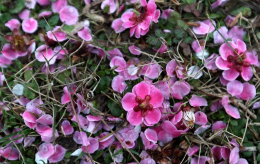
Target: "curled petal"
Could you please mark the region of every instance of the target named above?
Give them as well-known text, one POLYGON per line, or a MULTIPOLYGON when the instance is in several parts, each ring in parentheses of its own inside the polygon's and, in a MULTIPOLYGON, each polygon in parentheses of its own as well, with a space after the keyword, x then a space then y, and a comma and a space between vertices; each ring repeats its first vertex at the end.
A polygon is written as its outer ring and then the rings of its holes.
POLYGON ((33 18, 26 18, 28 19, 24 19, 22 23, 22 28, 24 32, 29 33, 34 33, 38 28, 38 24, 37 20, 36 20, 33 18))
POLYGON ((79 15, 78 11, 75 7, 71 6, 67 6, 63 7, 59 12, 60 18, 60 20, 63 22, 68 25, 72 25, 76 23, 78 21, 78 17, 79 15))
POLYGON ((17 19, 12 19, 6 23, 5 26, 7 27, 12 31, 15 29, 19 29, 19 28, 21 24, 19 20, 17 19))

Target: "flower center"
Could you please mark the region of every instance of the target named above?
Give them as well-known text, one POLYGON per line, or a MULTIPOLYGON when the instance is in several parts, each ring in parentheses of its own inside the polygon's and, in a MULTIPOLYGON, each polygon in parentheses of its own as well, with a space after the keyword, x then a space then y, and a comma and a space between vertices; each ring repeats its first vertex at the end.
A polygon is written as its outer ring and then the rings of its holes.
POLYGON ((135 106, 133 110, 136 112, 142 111, 141 112, 142 117, 145 117, 147 114, 149 110, 150 112, 153 108, 153 107, 150 103, 151 97, 150 95, 146 95, 144 99, 140 98, 142 97, 136 96, 135 100, 138 104, 139 105, 135 106))
POLYGON ((239 51, 235 50, 236 51, 232 54, 234 55, 230 55, 227 57, 227 61, 229 62, 228 66, 229 68, 233 68, 237 70, 238 72, 242 72, 242 68, 243 66, 245 67, 249 67, 251 64, 248 62, 243 60, 246 58, 245 54, 242 54, 234 53, 239 51))
POLYGON ((147 7, 141 7, 138 12, 139 12, 138 16, 137 14, 132 15, 134 16, 129 19, 129 20, 133 22, 134 26, 135 25, 139 23, 142 23, 146 18, 147 7))

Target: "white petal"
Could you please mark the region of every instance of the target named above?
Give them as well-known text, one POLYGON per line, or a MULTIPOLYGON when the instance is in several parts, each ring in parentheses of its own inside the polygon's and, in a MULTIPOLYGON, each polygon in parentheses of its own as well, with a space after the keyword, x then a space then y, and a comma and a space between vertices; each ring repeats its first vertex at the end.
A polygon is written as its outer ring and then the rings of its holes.
POLYGON ((70 155, 73 156, 79 156, 81 154, 82 150, 81 148, 76 150, 70 155))
POLYGON ((205 60, 209 55, 209 54, 205 48, 203 51, 196 53, 196 56, 200 59, 202 60, 203 59, 203 55, 205 60))
POLYGON ((13 87, 12 92, 13 93, 20 96, 24 94, 23 93, 24 86, 20 84, 17 84, 13 87))
POLYGON ((39 152, 37 152, 35 156, 35 162, 38 164, 47 164, 47 159, 41 159, 39 156, 39 152), (44 161, 44 162, 43 163, 43 161, 44 161))

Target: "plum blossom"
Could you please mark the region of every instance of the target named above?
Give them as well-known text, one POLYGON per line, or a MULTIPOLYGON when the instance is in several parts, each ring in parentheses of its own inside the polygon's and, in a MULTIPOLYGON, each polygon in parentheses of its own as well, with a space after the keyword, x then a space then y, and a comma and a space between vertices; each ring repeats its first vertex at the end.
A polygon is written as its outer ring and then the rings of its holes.
POLYGON ((72 25, 76 23, 78 21, 78 17, 79 15, 78 11, 75 7, 71 6, 67 6, 63 7, 59 12, 60 18, 60 20, 63 22, 68 25, 72 25))
POLYGON ((221 56, 216 58, 216 64, 219 69, 224 70, 222 74, 224 79, 231 81, 235 80, 240 74, 245 81, 249 81, 252 78, 253 74, 252 68, 249 66, 254 65, 258 66, 258 57, 256 51, 246 51, 246 45, 242 40, 238 39, 235 42, 234 40, 227 42, 231 45, 233 49, 231 49, 227 43, 222 44, 220 47, 219 51, 221 56))
POLYGON ((127 120, 133 125, 140 125, 144 120, 144 123, 151 125, 158 123, 161 117, 161 113, 159 109, 158 109, 162 104, 163 100, 163 96, 160 90, 155 87, 152 85, 145 82, 141 82, 133 87, 132 92, 133 93, 129 92, 123 97, 122 101, 122 105, 123 107, 127 112, 127 120))
POLYGON ((139 38, 144 35, 149 31, 149 27, 152 22, 152 21, 156 23, 158 22, 158 19, 160 15, 160 11, 158 8, 156 11, 156 7, 157 7, 154 0, 150 0, 147 4, 146 0, 142 0, 140 1, 142 6, 138 11, 132 10, 128 10, 121 16, 121 20, 116 20, 116 22, 113 22, 112 26, 113 28, 118 30, 122 26, 125 28, 130 28, 130 36, 133 36, 135 33, 135 37, 138 38, 139 38))
POLYGON ((215 29, 216 24, 214 20, 213 21, 212 19, 213 25, 209 19, 204 21, 200 22, 202 21, 196 22, 200 24, 199 25, 198 27, 193 27, 193 30, 195 34, 200 35, 205 35, 205 34, 213 32, 215 29))
POLYGON ((115 12, 117 8, 115 1, 116 0, 104 0, 101 5, 102 10, 104 10, 104 9, 107 5, 109 8, 109 12, 107 13, 111 14, 115 12))

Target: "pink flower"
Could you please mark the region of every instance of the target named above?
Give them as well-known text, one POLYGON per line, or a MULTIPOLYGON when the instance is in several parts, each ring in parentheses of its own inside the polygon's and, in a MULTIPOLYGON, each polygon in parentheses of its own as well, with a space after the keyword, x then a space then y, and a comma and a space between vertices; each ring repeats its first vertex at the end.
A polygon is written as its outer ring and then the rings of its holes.
POLYGON ((160 90, 155 87, 152 85, 145 82, 141 82, 133 87, 132 92, 132 93, 128 92, 123 98, 122 101, 122 105, 124 109, 128 112, 127 115, 127 120, 133 125, 139 125, 144 121, 145 121, 149 124, 155 125, 154 124, 158 123, 161 117, 161 113, 159 109, 158 109, 162 104, 163 100, 163 96, 160 90))
POLYGON ((62 42, 63 41, 67 40, 66 35, 66 34, 60 31, 58 30, 60 30, 60 26, 56 26, 52 31, 48 31, 47 34, 48 38, 53 40, 54 41, 62 42))
POLYGON ((38 18, 46 17, 45 18, 53 14, 52 13, 51 11, 44 11, 42 12, 38 15, 38 18))
POLYGON ((33 18, 27 18, 23 20, 22 24, 22 28, 24 32, 29 33, 34 33, 38 28, 38 24, 37 20, 36 20, 33 18))
POLYGON ((188 95, 188 94, 190 91, 190 86, 187 82, 183 81, 176 81, 171 87, 171 92, 172 96, 176 99, 182 100, 184 96, 188 95))
POLYGON ((49 162, 51 163, 55 163, 59 162, 64 158, 66 153, 66 149, 65 149, 61 146, 57 144, 56 144, 54 148, 54 152, 48 159, 49 162))
POLYGON ((101 5, 102 10, 105 10, 103 9, 107 6, 109 6, 109 12, 107 13, 111 14, 115 12, 117 8, 115 1, 116 0, 104 0, 101 5))
POLYGON ((124 31, 124 30, 128 28, 123 27, 122 25, 124 22, 120 19, 122 18, 119 18, 115 19, 112 23, 111 27, 112 27, 116 33, 120 33, 124 31))
POLYGON ((79 37, 86 41, 91 41, 92 39, 92 37, 90 31, 88 27, 85 27, 79 31, 78 34, 79 37))
POLYGON ((60 20, 63 22, 68 25, 72 25, 76 23, 78 21, 78 17, 79 15, 78 11, 75 7, 71 6, 67 6, 63 7, 59 12, 60 18, 60 20))
POLYGON ((12 31, 15 29, 19 29, 20 25, 21 25, 19 20, 17 19, 12 19, 6 23, 5 26, 7 27, 12 31))
POLYGON ((48 61, 49 65, 51 65, 55 63, 57 56, 58 55, 55 55, 51 47, 50 47, 46 45, 41 45, 41 46, 37 48, 35 54, 35 58, 40 62, 46 62, 46 66, 48 61))
POLYGON ((135 33, 135 37, 138 38, 139 38, 144 35, 149 31, 149 27, 152 21, 156 23, 158 22, 158 19, 160 15, 160 11, 158 8, 156 11, 156 7, 157 7, 154 1, 155 0, 150 0, 147 4, 146 0, 141 0, 141 5, 142 5, 141 9, 139 9, 138 13, 133 12, 135 11, 130 10, 126 11, 121 17, 121 19, 123 22, 122 26, 125 28, 130 28, 130 36, 133 36, 135 33))
POLYGON ((18 14, 19 18, 23 20, 24 19, 26 19, 30 17, 30 10, 26 9, 23 10, 23 11, 18 14))
POLYGON ((17 160, 18 160, 19 156, 19 150, 18 152, 17 148, 13 147, 6 147, 3 151, 2 149, 1 155, 5 158, 12 161, 17 160))
POLYGON ((171 9, 166 9, 165 11, 164 9, 161 15, 161 18, 166 19, 168 19, 169 15, 170 17, 171 12, 175 11, 171 9))
POLYGON ((54 13, 58 13, 63 7, 67 6, 67 0, 59 0, 52 2, 51 8, 52 6, 52 10, 54 13))
POLYGON ((126 89, 127 85, 124 80, 124 77, 119 75, 117 76, 115 76, 112 81, 112 88, 113 90, 122 94, 122 92, 126 89))
POLYGON ((138 52, 142 50, 141 49, 133 45, 132 46, 128 46, 130 47, 128 48, 131 53, 135 55, 140 55, 141 53, 142 52, 138 52), (137 50, 138 50, 138 51, 137 51, 137 50))
POLYGON ((156 131, 152 129, 147 129, 143 132, 145 133, 141 132, 141 135, 140 135, 142 139, 143 143, 145 147, 145 150, 150 149, 152 150, 158 146, 157 143, 156 145, 158 139, 156 131))
POLYGON ((8 63, 10 63, 5 59, 12 60, 13 60, 19 57, 24 56, 27 54, 27 51, 23 52, 24 51, 18 51, 12 48, 12 45, 10 43, 6 43, 3 47, 1 53, 2 51, 3 56, 7 59, 2 58, 3 64, 8 63))
POLYGON ((238 39, 237 38, 236 43, 233 39, 233 41, 229 41, 229 44, 234 48, 235 52, 231 49, 227 43, 222 44, 220 47, 219 51, 221 56, 217 58, 216 63, 217 67, 222 70, 224 70, 222 74, 224 79, 231 81, 235 80, 240 74, 244 80, 248 81, 252 78, 253 74, 252 68, 249 66, 254 65, 258 65, 258 57, 256 51, 246 51, 246 44, 242 41, 238 39))
POLYGON ((200 35, 205 35, 205 34, 213 32, 215 29, 216 24, 214 20, 213 21, 212 19, 213 25, 209 19, 207 20, 206 20, 202 22, 200 21, 196 23, 198 23, 201 25, 197 27, 193 27, 193 30, 195 34, 200 35))
POLYGON ((217 0, 217 1, 211 4, 211 8, 214 9, 220 6, 224 6, 229 0, 217 0))

